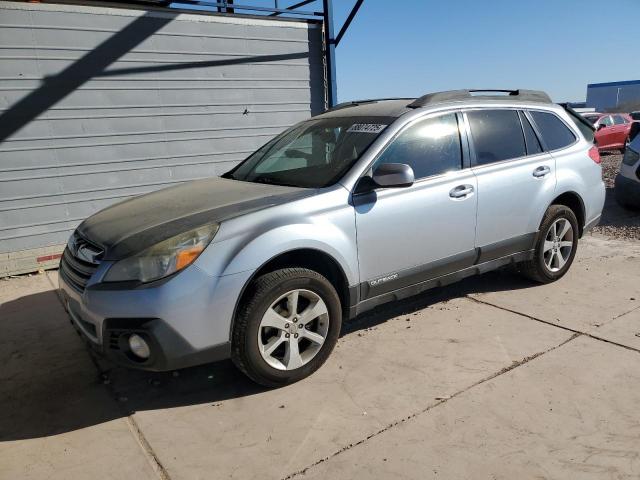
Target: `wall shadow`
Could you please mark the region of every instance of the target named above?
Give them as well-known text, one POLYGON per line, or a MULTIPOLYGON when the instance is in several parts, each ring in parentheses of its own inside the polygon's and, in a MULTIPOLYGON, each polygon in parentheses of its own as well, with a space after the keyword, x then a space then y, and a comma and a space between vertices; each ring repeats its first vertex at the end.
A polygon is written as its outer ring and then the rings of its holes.
POLYGON ((90 80, 98 78, 211 67, 225 66, 261 62, 270 62, 309 58, 309 51, 284 54, 253 56, 220 60, 210 60, 144 67, 106 69, 112 64, 172 21, 179 14, 168 12, 162 16, 153 15, 148 12, 133 21, 82 57, 55 75, 45 77, 41 85, 16 102, 0 115, 0 143, 18 131, 90 80))
POLYGON ((124 28, 110 37, 91 51, 55 75, 45 78, 41 86, 31 92, 14 104, 0 116, 0 143, 6 139, 95 76, 104 71, 107 67, 169 23, 175 18, 176 14, 170 14, 160 17, 147 13, 135 19, 124 28))

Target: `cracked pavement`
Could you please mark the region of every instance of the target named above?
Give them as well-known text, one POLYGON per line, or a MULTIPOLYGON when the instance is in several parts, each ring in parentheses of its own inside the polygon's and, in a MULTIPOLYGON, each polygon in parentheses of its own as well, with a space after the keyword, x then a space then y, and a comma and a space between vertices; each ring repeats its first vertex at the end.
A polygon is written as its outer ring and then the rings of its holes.
POLYGON ((254 386, 227 362, 160 374, 124 370, 92 357, 69 324, 54 291, 56 272, 0 281, 0 408, 0 478, 122 478, 177 479, 426 478, 637 478, 640 474, 640 422, 636 413, 640 397, 640 243, 589 236, 581 241, 574 265, 565 278, 551 285, 537 286, 508 271, 493 272, 380 308, 347 324, 331 359, 313 377, 274 391, 254 386))

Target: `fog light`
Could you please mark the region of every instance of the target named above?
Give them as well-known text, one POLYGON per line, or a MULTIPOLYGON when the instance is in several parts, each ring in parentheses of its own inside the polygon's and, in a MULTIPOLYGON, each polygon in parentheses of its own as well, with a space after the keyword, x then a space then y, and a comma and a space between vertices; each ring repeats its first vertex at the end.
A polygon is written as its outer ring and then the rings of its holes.
POLYGON ((133 354, 140 358, 145 359, 149 358, 150 354, 150 349, 148 343, 140 336, 136 334, 132 334, 128 340, 129 348, 133 354))

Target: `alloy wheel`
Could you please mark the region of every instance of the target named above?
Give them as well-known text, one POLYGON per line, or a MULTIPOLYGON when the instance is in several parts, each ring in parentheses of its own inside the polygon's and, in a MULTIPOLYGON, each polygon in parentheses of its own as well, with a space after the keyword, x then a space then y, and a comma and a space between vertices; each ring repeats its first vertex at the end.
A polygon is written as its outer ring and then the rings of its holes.
POLYGON ((271 304, 262 317, 258 331, 258 346, 262 357, 270 366, 279 370, 291 370, 299 368, 311 361, 319 352, 326 339, 329 329, 329 321, 328 308, 320 296, 310 290, 302 289, 298 289, 287 292, 271 304))
POLYGON ((545 265, 549 271, 556 272, 562 269, 569 259, 573 250, 574 236, 574 231, 568 219, 564 218, 558 218, 551 226, 546 234, 543 249, 543 256, 545 265))

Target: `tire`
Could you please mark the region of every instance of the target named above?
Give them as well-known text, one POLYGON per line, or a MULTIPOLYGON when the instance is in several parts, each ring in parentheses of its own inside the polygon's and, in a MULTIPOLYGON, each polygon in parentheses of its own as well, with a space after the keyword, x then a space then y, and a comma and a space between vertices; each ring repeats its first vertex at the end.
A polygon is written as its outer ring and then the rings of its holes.
POLYGON ((231 358, 237 368, 258 384, 269 387, 278 387, 298 381, 312 374, 326 361, 338 340, 342 319, 342 310, 339 297, 334 287, 325 277, 314 271, 303 268, 285 268, 261 275, 250 284, 238 311, 233 330, 231 358), (294 305, 294 298, 297 311, 290 311, 290 305, 294 305), (278 344, 271 354, 269 346, 278 344), (323 344, 318 341, 320 336, 324 338, 323 344), (322 313, 316 317, 316 311, 322 313), (308 322, 301 328, 302 322, 308 322))
POLYGON ((541 283, 549 283, 557 280, 564 276, 569 269, 574 259, 577 249, 579 232, 578 221, 573 211, 564 205, 551 205, 546 212, 540 226, 534 249, 534 258, 522 263, 520 270, 523 275, 534 281, 541 283), (562 229, 565 225, 562 221, 568 222, 571 228, 571 236, 569 240, 569 231, 560 238, 561 244, 555 240, 548 241, 551 229, 555 224, 557 229, 562 229), (568 242, 571 242, 571 249, 567 250, 568 242), (550 244, 554 244, 554 248, 548 249, 550 244))

